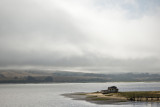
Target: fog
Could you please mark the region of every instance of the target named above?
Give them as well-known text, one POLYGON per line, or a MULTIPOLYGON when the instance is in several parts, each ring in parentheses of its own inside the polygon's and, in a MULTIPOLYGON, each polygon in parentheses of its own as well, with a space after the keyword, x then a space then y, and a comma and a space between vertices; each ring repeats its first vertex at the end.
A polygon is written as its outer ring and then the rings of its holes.
POLYGON ((138 72, 159 73, 160 69, 160 29, 160 0, 95 0, 44 0, 0 0, 0 68, 35 68, 67 70, 82 72, 112 73, 121 72, 138 72))

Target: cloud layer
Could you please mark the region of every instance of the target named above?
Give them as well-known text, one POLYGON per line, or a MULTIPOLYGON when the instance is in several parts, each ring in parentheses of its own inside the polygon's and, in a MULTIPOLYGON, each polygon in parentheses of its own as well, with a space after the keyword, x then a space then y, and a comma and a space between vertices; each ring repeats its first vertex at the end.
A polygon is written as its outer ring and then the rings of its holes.
POLYGON ((160 2, 157 0, 116 0, 117 1, 109 0, 84 0, 86 1, 78 0, 50 0, 46 1, 42 0, 1 0, 0 4, 0 64, 1 68, 8 67, 28 67, 26 66, 35 67, 39 67, 52 68, 57 67, 62 68, 77 69, 81 71, 99 72, 103 72, 107 73, 112 71, 115 72, 159 72, 160 68, 158 65, 160 64, 160 29, 160 2))

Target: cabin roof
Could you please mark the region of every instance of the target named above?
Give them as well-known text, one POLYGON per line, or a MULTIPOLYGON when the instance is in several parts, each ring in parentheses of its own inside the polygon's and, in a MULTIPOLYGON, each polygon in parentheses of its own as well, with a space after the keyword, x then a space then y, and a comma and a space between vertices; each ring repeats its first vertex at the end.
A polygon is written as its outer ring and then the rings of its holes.
POLYGON ((117 89, 117 87, 116 86, 112 86, 107 88, 112 88, 117 89))

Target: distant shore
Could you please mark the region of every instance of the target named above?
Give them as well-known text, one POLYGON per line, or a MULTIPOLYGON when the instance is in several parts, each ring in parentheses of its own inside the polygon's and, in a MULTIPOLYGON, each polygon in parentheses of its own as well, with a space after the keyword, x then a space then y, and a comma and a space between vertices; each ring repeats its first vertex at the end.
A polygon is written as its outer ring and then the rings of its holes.
POLYGON ((0 69, 0 84, 5 84, 10 83, 8 84, 15 83, 36 83, 89 83, 112 82, 160 82, 160 75, 159 73, 155 74, 143 73, 125 73, 113 74, 95 73, 76 72, 63 71, 47 70, 23 69, 0 69))
POLYGON ((84 93, 83 92, 79 93, 73 93, 63 94, 63 96, 71 98, 74 100, 84 100, 92 103, 99 104, 127 104, 132 101, 138 101, 155 102, 160 102, 160 91, 139 91, 135 92, 121 92, 115 93, 103 94, 100 92, 84 93))

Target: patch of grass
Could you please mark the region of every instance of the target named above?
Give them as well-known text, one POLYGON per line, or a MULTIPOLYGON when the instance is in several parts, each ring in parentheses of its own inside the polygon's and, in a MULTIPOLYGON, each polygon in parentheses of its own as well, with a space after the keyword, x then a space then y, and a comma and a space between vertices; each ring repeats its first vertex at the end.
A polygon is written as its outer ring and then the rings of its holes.
POLYGON ((74 94, 77 95, 86 95, 86 93, 76 93, 78 94, 74 94))
POLYGON ((127 98, 155 98, 160 97, 160 91, 141 91, 143 92, 140 91, 138 92, 122 92, 118 93, 118 95, 123 96, 127 98))

